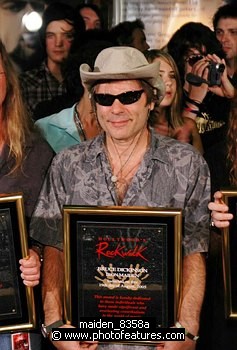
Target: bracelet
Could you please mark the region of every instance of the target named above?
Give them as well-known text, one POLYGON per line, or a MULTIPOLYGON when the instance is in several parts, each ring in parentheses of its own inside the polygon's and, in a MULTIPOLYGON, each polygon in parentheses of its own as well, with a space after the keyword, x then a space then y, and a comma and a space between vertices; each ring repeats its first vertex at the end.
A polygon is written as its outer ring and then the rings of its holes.
POLYGON ((201 112, 198 110, 194 110, 189 107, 184 107, 184 109, 183 110, 197 115, 201 112))
POLYGON ((198 107, 202 104, 202 102, 197 100, 192 99, 187 95, 185 95, 185 99, 188 103, 189 102, 194 105, 198 107))
POLYGON ((42 263, 43 261, 43 247, 36 245, 35 245, 30 248, 37 254, 38 254, 40 262, 42 263))
POLYGON ((53 328, 58 328, 64 325, 64 322, 61 320, 57 320, 59 321, 56 321, 47 326, 43 324, 42 325, 41 330, 42 334, 44 337, 45 338, 50 338, 51 333, 53 328))
MULTIPOLYGON (((197 341, 199 338, 199 336, 198 335, 194 335, 189 332, 185 329, 185 336, 189 339, 193 341, 197 341)), ((186 328, 184 327, 177 321, 175 324, 175 327, 178 328, 186 328)))

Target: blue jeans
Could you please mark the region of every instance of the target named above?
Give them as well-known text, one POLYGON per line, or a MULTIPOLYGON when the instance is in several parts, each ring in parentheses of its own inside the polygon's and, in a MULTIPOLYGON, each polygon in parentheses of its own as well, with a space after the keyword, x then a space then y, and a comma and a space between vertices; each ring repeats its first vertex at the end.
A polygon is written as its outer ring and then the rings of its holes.
POLYGON ((1 334, 0 337, 0 350, 11 350, 11 335, 9 334, 1 334))

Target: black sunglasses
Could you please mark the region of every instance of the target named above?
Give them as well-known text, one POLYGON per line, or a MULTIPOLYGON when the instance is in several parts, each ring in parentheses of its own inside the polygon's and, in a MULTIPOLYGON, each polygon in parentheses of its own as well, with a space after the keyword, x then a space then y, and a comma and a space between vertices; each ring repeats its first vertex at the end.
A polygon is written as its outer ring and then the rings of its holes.
POLYGON ((106 94, 100 94, 94 93, 94 99, 97 104, 104 106, 112 106, 113 102, 114 104, 115 99, 118 99, 123 105, 127 105, 132 104, 138 101, 144 91, 145 90, 138 90, 134 91, 130 91, 116 95, 106 94))

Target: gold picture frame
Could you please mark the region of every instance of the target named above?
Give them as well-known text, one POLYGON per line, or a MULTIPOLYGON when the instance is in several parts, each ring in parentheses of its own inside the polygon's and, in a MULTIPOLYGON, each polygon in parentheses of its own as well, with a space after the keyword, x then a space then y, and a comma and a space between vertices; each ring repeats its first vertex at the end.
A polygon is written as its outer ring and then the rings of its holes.
POLYGON ((115 312, 118 317, 130 317, 129 311, 122 311, 121 299, 126 297, 132 299, 139 317, 155 317, 157 327, 169 327, 175 323, 178 312, 181 292, 182 250, 182 209, 135 207, 100 207, 64 206, 63 211, 64 233, 65 283, 65 295, 64 310, 66 322, 77 327, 80 317, 112 317, 115 312), (116 311, 116 301, 113 302, 113 312, 108 307, 104 308, 102 302, 106 297, 120 299, 120 303, 116 311), (137 297, 140 301, 141 308, 134 301, 137 297), (127 273, 136 270, 137 274, 132 275, 127 273), (143 302, 143 299, 150 302, 143 302))
POLYGON ((28 245, 23 198, 22 193, 15 193, 11 194, 1 194, 0 197, 0 332, 24 331, 34 329, 36 326, 36 316, 33 289, 24 285, 20 276, 19 263, 19 259, 24 258, 28 256, 28 245))
POLYGON ((222 249, 223 257, 223 266, 224 284, 225 306, 225 315, 227 319, 237 319, 237 277, 236 273, 237 259, 236 248, 237 250, 237 189, 231 189, 227 190, 221 190, 223 197, 223 201, 227 204, 229 208, 229 212, 233 213, 233 220, 230 221, 229 227, 223 229, 222 249))

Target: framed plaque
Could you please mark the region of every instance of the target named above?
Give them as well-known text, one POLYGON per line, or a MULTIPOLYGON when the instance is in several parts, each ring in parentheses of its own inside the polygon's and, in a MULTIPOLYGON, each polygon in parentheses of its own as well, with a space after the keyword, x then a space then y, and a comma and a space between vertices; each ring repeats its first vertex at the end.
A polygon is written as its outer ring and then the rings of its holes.
POLYGON ((141 207, 92 207, 67 206, 63 207, 64 229, 65 279, 65 317, 67 322, 77 327, 79 323, 80 317, 96 317, 100 318, 107 317, 135 318, 155 317, 158 327, 169 327, 175 323, 179 306, 181 283, 181 259, 182 213, 180 209, 165 209, 141 207))
POLYGON ((235 190, 222 190, 223 196, 223 201, 227 204, 229 208, 229 212, 233 213, 233 220, 230 221, 230 226, 224 229, 223 236, 223 265, 224 281, 225 303, 225 308, 226 318, 231 319, 237 319, 237 276, 236 272, 237 260, 237 205, 237 189, 235 190))
POLYGON ((28 256, 27 231, 26 233, 23 199, 21 194, 13 194, 11 195, 0 195, 0 332, 21 331, 34 328, 36 321, 35 308, 32 288, 25 286, 20 276, 19 263, 19 259, 28 256))

